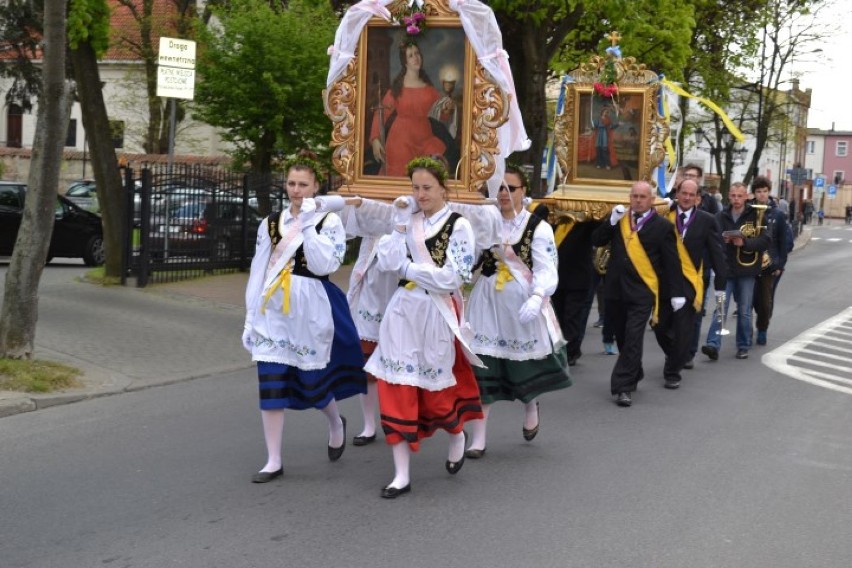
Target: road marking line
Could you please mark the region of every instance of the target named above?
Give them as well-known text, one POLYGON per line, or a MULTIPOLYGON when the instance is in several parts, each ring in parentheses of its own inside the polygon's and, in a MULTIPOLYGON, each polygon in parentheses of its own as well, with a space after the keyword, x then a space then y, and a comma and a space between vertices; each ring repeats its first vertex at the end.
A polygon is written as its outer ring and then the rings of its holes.
POLYGON ((842 238, 827 238, 829 239, 825 239, 829 242, 838 242, 842 240, 842 238))
MULTIPOLYGON (((810 375, 803 368, 788 364, 788 360, 794 357, 798 351, 808 348, 810 343, 815 339, 824 337, 826 333, 849 321, 852 316, 852 307, 851 307, 805 331, 762 357, 761 362, 777 372, 798 380, 821 387, 852 395, 852 388, 846 387, 827 380, 810 375)), ((814 363, 808 359, 808 363, 814 363)))
POLYGON ((835 365, 831 363, 824 362, 817 360, 801 357, 797 355, 791 355, 787 358, 789 362, 793 360, 803 362, 812 365, 821 367, 825 367, 836 370, 848 372, 852 373, 852 367, 848 367, 840 365, 835 365))
POLYGON ((843 378, 833 375, 813 370, 804 370, 805 373, 816 378, 822 378, 827 380, 839 382, 847 384, 852 385, 852 380, 843 378))
POLYGON ((819 351, 812 349, 806 349, 799 350, 800 353, 810 353, 831 359, 833 359, 848 362, 852 362, 852 358, 835 355, 819 351))

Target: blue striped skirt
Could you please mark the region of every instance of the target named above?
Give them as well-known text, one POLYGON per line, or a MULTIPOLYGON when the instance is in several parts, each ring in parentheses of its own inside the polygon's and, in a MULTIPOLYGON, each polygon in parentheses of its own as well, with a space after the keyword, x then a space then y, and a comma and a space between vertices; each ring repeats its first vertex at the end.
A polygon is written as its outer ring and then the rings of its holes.
POLYGON ((260 410, 324 408, 333 400, 340 400, 367 392, 366 374, 363 370, 365 362, 358 333, 351 316, 345 295, 338 287, 328 280, 321 281, 330 302, 334 327, 334 332, 329 365, 319 370, 302 370, 286 364, 267 362, 258 362, 260 410))

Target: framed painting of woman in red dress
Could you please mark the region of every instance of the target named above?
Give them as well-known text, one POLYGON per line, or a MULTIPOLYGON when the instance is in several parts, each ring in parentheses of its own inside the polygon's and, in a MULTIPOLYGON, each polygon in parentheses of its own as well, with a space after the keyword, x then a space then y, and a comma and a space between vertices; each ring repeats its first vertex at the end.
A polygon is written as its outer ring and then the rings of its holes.
POLYGON ((344 179, 345 190, 369 197, 384 199, 398 196, 400 186, 409 184, 405 169, 408 162, 417 156, 437 154, 447 159, 450 175, 447 186, 454 194, 453 200, 481 201, 480 191, 497 171, 501 144, 498 129, 510 120, 512 101, 502 69, 502 41, 495 23, 476 28, 477 53, 463 26, 458 5, 452 8, 450 0, 433 0, 419 4, 396 0, 390 4, 376 3, 361 3, 347 11, 330 52, 332 68, 323 96, 327 114, 332 122, 332 164, 344 179), (419 30, 402 24, 411 11, 419 12, 419 30), (499 68, 497 80, 489 69, 499 68))
POLYGON ((463 123, 465 64, 465 39, 461 28, 429 28, 422 38, 413 38, 398 28, 371 27, 367 30, 366 101, 370 103, 364 110, 363 138, 365 142, 362 175, 405 177, 407 163, 416 156, 438 154, 446 157, 451 172, 455 173, 459 162, 463 123))

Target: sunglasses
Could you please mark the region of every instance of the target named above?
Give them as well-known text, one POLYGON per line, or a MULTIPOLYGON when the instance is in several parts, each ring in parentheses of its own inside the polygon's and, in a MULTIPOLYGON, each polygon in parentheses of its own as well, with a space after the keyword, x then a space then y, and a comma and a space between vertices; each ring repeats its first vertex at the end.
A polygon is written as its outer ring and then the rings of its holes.
POLYGON ((505 190, 511 193, 513 193, 520 189, 522 189, 522 186, 515 186, 506 184, 502 184, 504 185, 501 185, 500 190, 505 190))

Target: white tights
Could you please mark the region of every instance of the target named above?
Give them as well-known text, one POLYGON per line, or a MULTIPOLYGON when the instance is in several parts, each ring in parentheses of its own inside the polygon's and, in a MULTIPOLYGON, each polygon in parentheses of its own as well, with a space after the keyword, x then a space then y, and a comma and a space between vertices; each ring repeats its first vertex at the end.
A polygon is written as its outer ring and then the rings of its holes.
MULTIPOLYGON (((276 471, 282 467, 281 451, 284 425, 284 410, 262 410, 261 415, 268 457, 265 466, 259 471, 264 472, 271 472, 276 471)), ((343 426, 336 402, 333 398, 330 403, 322 410, 329 422, 329 446, 336 448, 342 445, 344 438, 343 426)))

